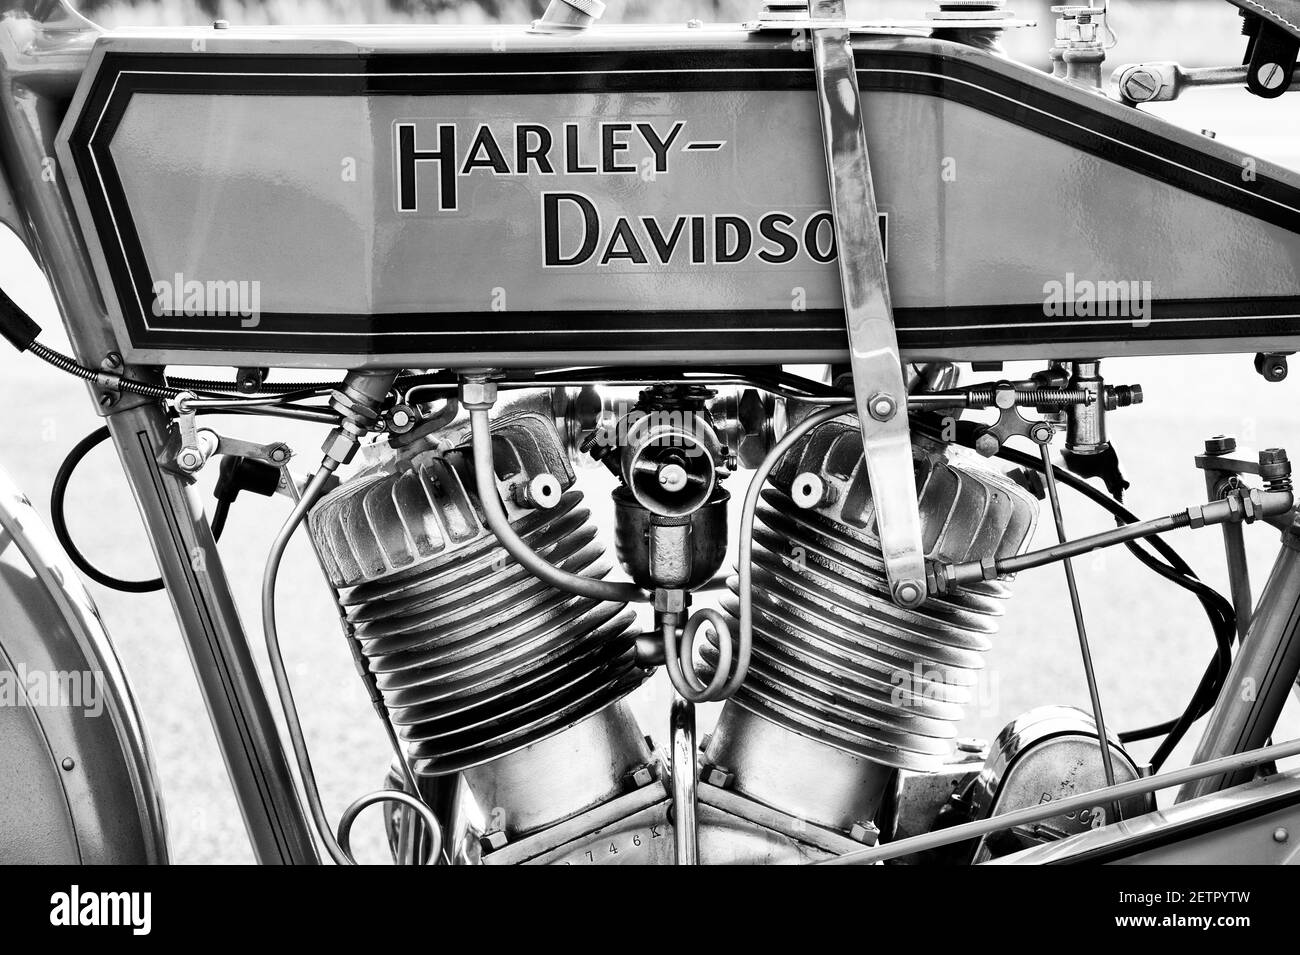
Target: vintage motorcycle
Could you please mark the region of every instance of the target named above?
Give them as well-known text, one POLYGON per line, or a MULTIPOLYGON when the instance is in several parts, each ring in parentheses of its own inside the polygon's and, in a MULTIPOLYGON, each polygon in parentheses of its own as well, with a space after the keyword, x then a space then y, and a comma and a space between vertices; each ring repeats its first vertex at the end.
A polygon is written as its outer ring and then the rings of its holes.
POLYGON ((1 494, 5 666, 103 675, 107 719, 68 708, 0 709, 0 753, 22 783, 0 787, 0 857, 7 861, 166 862, 164 819, 136 704, 100 620, 69 562, 110 587, 168 590, 258 859, 267 863, 350 862, 353 820, 379 805, 397 864, 1297 861, 1300 774, 1275 770, 1300 744, 1270 738, 1300 668, 1300 537, 1287 453, 1212 439, 1199 458, 1209 497, 1157 520, 1131 514, 1105 422, 1143 394, 1102 377, 1107 356, 1247 352, 1264 378, 1280 382, 1300 338, 1300 175, 1159 119, 1141 107, 1207 84, 1243 85, 1269 99, 1295 89, 1300 0, 1242 0, 1244 63, 1205 71, 1162 62, 1120 66, 1103 89, 1105 9, 1061 6, 1049 72, 1003 57, 1002 32, 1026 25, 997 0, 945 0, 923 19, 848 22, 842 0, 774 0, 741 26, 599 27, 600 0, 553 0, 541 20, 520 27, 210 28, 103 32, 58 0, 0 3, 0 213, 48 275, 76 355, 47 348, 33 319, 0 294, 1 330, 12 345, 87 383, 106 426, 76 447, 55 482, 53 538, 12 484, 1 494), (1104 722, 1070 559, 1119 544, 1203 605, 1218 647, 1184 713, 1164 724, 1119 735, 1104 722), (289 538, 308 533, 339 609, 340 627, 393 748, 388 780, 333 820, 322 804, 279 644, 276 577, 289 538), (1066 571, 1092 708, 1045 707, 1016 718, 990 746, 955 741, 1013 574, 1051 563, 1066 571), (116 446, 162 569, 160 583, 117 581, 82 558, 62 521, 62 491, 81 456, 105 438, 116 446), (289 740, 283 745, 213 544, 239 491, 287 496, 289 514, 265 563, 261 622, 289 740), (216 431, 214 413, 319 422, 321 457, 216 431), (1161 534, 1219 525, 1233 586, 1227 598, 1205 585, 1161 534), (664 736, 646 736, 625 698, 660 666, 676 692, 664 736), (1283 546, 1256 602, 1245 571, 1244 525, 1279 528, 1283 546), (1113 515, 1115 529, 1071 539, 1059 514, 1062 485, 1113 515), (616 574, 583 495, 611 494, 616 574), (1192 766, 1162 770, 1172 747, 1207 716, 1192 766), (211 522, 189 491, 202 468, 221 469, 211 522), (1052 510, 1059 544, 1028 551, 1043 502, 1052 510), (725 701, 715 731, 696 743, 695 705, 725 701), (1213 255, 1170 255, 1188 234, 1219 236, 1213 255), (1011 359, 1042 361, 1029 380, 999 376, 1011 359), (739 525, 734 577, 725 572, 729 521, 739 525), (1110 217, 1143 219, 1143 229, 1094 231, 1110 217), (1126 748, 1140 739, 1162 741, 1148 764, 1126 748), (210 380, 182 376, 183 365, 233 369, 210 380))

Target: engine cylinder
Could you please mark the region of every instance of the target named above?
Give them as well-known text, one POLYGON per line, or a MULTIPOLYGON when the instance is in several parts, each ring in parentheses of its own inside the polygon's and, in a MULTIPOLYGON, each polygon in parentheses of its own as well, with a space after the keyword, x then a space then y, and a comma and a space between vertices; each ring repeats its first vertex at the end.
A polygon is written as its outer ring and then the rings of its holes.
MULTIPOLYGON (((575 781, 571 797, 541 805, 503 806, 516 830, 555 821, 613 793, 628 768, 644 763, 649 754, 631 716, 615 704, 645 678, 634 659, 635 615, 626 605, 580 597, 545 586, 507 554, 481 520, 461 451, 426 450, 340 487, 312 510, 310 528, 324 567, 344 606, 350 635, 357 640, 416 774, 434 776, 469 770, 509 756, 529 764, 529 751, 571 752, 565 772, 575 781), (607 741, 603 747, 542 743, 581 723, 580 733, 607 741)), ((571 573, 601 578, 611 569, 566 463, 552 425, 539 417, 503 415, 494 429, 498 484, 514 530, 540 555, 571 573), (534 480, 538 474, 551 474, 565 490, 554 507, 543 507, 509 490, 534 480)), ((510 768, 496 765, 465 777, 492 810, 505 792, 521 793, 510 768)))
MULTIPOLYGON (((760 800, 838 829, 872 815, 889 776, 878 767, 936 771, 951 755, 963 704, 969 702, 1007 590, 1005 581, 984 582, 953 596, 932 596, 916 609, 901 608, 891 600, 876 531, 860 436, 854 422, 834 421, 814 431, 779 462, 758 513, 753 554, 753 656, 746 683, 726 705, 704 758, 734 774, 736 788, 760 800), (763 767, 761 753, 773 745, 755 746, 752 738, 782 733, 801 737, 795 746, 818 771, 819 781, 804 780, 803 793, 791 791, 785 775, 763 767)), ((1033 495, 977 457, 922 440, 914 448, 914 463, 927 559, 964 560, 1017 553, 1033 531, 1038 505, 1033 495)), ((738 601, 731 595, 722 606, 735 619, 738 601)))

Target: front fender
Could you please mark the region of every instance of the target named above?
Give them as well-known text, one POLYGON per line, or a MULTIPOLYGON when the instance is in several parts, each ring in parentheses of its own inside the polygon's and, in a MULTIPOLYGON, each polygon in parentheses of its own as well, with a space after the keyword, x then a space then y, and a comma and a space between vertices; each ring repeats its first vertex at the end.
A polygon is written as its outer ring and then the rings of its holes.
POLYGON ((28 499, 0 467, 0 863, 142 864, 168 862, 165 820, 147 740, 133 694, 92 599, 28 499))

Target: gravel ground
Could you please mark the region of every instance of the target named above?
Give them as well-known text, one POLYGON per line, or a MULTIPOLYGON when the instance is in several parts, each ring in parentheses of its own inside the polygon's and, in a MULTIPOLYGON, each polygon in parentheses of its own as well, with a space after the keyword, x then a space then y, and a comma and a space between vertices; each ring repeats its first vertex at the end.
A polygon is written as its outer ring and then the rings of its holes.
MULTIPOLYGON (((1267 386, 1253 373, 1249 356, 1108 361, 1108 381, 1143 383, 1147 404, 1112 416, 1113 436, 1133 485, 1129 506, 1141 515, 1159 515, 1200 500, 1205 490, 1191 459, 1207 435, 1223 432, 1252 445, 1300 448, 1295 381, 1267 386)), ((165 595, 124 595, 91 585, 142 704, 168 809, 174 859, 186 863, 248 863, 252 858, 206 715, 165 595)), ((1117 551, 1079 561, 1080 584, 1109 723, 1120 728, 1164 720, 1180 711, 1213 649, 1210 633, 1195 601, 1141 569, 1127 554, 1117 551)), ((387 763, 383 737, 354 673, 318 571, 302 539, 291 545, 280 584, 285 650, 329 811, 335 818, 349 800, 379 783, 387 763)), ((963 733, 989 737, 1020 711, 1050 702, 1088 706, 1061 569, 1049 568, 1022 575, 963 733)), ((37 362, 5 350, 0 355, 0 394, 9 409, 0 426, 0 462, 46 512, 50 480, 69 447, 98 424, 82 386, 37 362)), ((70 496, 70 523, 85 552, 99 565, 125 578, 151 576, 155 569, 130 494, 110 449, 101 448, 83 465, 70 496)), ((1295 105, 1268 105, 1238 94, 1212 94, 1167 108, 1170 117, 1300 168, 1295 105)), ((221 549, 245 621, 255 622, 262 561, 286 508, 281 500, 250 498, 234 508, 221 549)), ((44 340, 61 347, 59 323, 41 277, 16 240, 0 237, 0 284, 48 328, 44 340)), ((1179 533, 1176 542, 1198 573, 1221 590, 1226 586, 1217 531, 1179 533)), ((285 439, 309 461, 321 437, 308 426, 229 420, 230 433, 256 440, 285 439)), ((634 703, 647 731, 662 738, 669 696, 661 675, 637 693, 634 703)), ((1276 533, 1253 528, 1247 531, 1252 574, 1257 587, 1264 581, 1276 549, 1276 533)), ((1066 521, 1072 536, 1104 528, 1109 522, 1086 503, 1066 497, 1066 521)), ((363 859, 382 859, 376 825, 362 821, 358 842, 363 859)), ((1277 737, 1290 738, 1300 732, 1300 716, 1293 702, 1285 714, 1277 737)), ((1170 764, 1184 764, 1192 748, 1185 744, 1170 764)), ((210 502, 209 475, 197 492, 210 502)), ((716 715, 703 708, 701 733, 716 715)), ((1050 542, 1046 520, 1036 544, 1050 542)))

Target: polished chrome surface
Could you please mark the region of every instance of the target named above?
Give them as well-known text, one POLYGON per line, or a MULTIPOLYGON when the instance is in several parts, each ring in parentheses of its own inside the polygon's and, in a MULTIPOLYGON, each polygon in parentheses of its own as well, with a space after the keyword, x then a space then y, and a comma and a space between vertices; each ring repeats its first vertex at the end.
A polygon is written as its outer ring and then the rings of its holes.
MULTIPOLYGON (((440 775, 464 770, 536 743, 624 696, 645 677, 634 665, 633 614, 623 604, 572 595, 541 582, 513 559, 484 525, 453 454, 416 448, 410 457, 344 484, 314 508, 309 523, 328 575, 346 609, 351 638, 358 641, 417 775, 440 775)), ((599 580, 611 569, 578 491, 568 489, 553 508, 512 505, 512 529, 538 554, 567 572, 599 580)), ((493 431, 497 471, 524 482, 547 468, 567 490, 573 482, 555 427, 528 411, 498 416, 493 431)))
MULTIPOLYGON (((754 657, 748 681, 731 702, 785 728, 851 754, 899 768, 936 768, 950 756, 962 704, 970 700, 982 652, 989 647, 1008 587, 1001 581, 981 582, 952 597, 932 597, 914 611, 899 607, 891 601, 878 543, 870 482, 861 458, 861 438, 854 426, 837 420, 814 431, 806 441, 786 455, 774 476, 755 533, 754 657), (836 491, 829 502, 805 509, 795 506, 789 495, 796 476, 814 472, 836 491)), ((1038 505, 1032 495, 977 459, 918 444, 914 458, 926 556, 932 559, 960 554, 1013 554, 1025 543, 1034 526, 1038 505)), ((734 615, 736 602, 729 598, 723 605, 734 615)))
POLYGON ((466 771, 465 780, 491 831, 500 831, 510 842, 608 802, 637 785, 637 774, 644 771, 643 780, 653 780, 652 755, 636 721, 624 700, 603 708, 566 729, 518 751, 466 771))
MULTIPOLYGON (((1072 707, 1046 706, 1029 711, 1006 725, 994 742, 990 756, 967 797, 971 816, 978 819, 1042 804, 1139 778, 1142 773, 1114 735, 1108 734, 1110 765, 1104 765, 1096 724, 1086 712, 1072 707)), ((1039 822, 1039 831, 1029 836, 1047 841, 1103 826, 1120 818, 1131 818, 1145 812, 1149 806, 1143 796, 1134 796, 1117 807, 1103 801, 1088 810, 1066 813, 1039 822)), ((976 863, 1006 852, 985 837, 975 852, 976 863)))
POLYGON ((169 859, 162 797, 143 722, 132 690, 95 605, 75 571, 29 501, 0 468, 0 669, 6 692, 0 716, 0 810, 0 860, 7 864, 164 864, 169 859), (44 695, 31 696, 36 686, 44 695))
POLYGON ((821 127, 829 181, 829 194, 838 254, 837 261, 846 322, 850 364, 862 446, 873 490, 878 540, 892 599, 902 607, 919 607, 927 594, 920 517, 912 478, 911 449, 905 386, 900 360, 875 189, 862 113, 863 108, 851 35, 842 23, 845 17, 845 0, 809 0, 809 13, 817 26, 811 31, 821 127))
POLYGON ((856 824, 875 819, 885 792, 896 772, 880 763, 789 730, 734 703, 728 704, 708 739, 703 756, 707 776, 717 772, 731 778, 728 788, 738 795, 831 830, 847 832, 856 824))
POLYGON ((699 865, 698 807, 697 802, 698 774, 695 717, 695 705, 687 700, 678 699, 673 702, 670 715, 670 750, 675 863, 679 865, 699 865))

